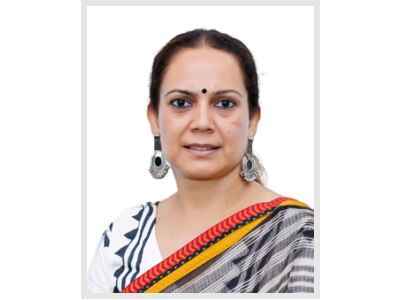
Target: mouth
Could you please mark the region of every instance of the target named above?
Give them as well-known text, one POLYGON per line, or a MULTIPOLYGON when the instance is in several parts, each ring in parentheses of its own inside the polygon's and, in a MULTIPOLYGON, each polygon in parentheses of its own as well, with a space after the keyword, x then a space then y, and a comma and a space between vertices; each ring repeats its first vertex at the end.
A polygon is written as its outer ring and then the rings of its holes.
POLYGON ((184 148, 188 149, 191 153, 199 156, 203 156, 208 155, 214 153, 219 149, 222 147, 220 146, 209 144, 201 144, 196 143, 192 144, 184 145, 184 148))
POLYGON ((210 144, 199 144, 195 143, 193 144, 185 145, 184 147, 188 149, 200 151, 206 151, 215 150, 221 147, 219 146, 218 146, 210 144))

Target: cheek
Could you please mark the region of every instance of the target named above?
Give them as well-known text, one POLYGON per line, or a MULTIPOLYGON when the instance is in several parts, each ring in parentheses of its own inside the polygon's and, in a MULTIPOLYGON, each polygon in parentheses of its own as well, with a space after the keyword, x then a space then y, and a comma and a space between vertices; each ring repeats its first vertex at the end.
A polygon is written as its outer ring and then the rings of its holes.
POLYGON ((244 153, 245 149, 246 149, 249 129, 249 122, 247 118, 238 118, 240 117, 229 120, 229 122, 225 119, 223 123, 221 131, 225 141, 227 148, 230 152, 236 152, 240 154, 244 153))
POLYGON ((230 127, 229 134, 232 136, 240 137, 244 137, 247 136, 249 128, 249 122, 248 118, 243 116, 243 114, 238 114, 234 116, 233 115, 231 119, 230 117, 229 123, 230 127))
POLYGON ((159 126, 162 143, 162 148, 167 156, 173 156, 177 149, 180 148, 181 138, 182 132, 184 131, 185 125, 187 121, 183 118, 178 118, 172 114, 167 112, 160 112, 159 117, 159 126))

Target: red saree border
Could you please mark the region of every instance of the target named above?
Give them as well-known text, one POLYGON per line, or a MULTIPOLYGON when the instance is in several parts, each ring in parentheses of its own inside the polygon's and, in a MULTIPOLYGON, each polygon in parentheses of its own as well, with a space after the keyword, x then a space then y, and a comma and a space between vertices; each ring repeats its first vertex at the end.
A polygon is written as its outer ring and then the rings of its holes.
POLYGON ((235 213, 214 225, 179 249, 159 263, 151 268, 133 281, 121 291, 124 293, 136 293, 144 290, 151 284, 162 278, 164 274, 176 269, 188 260, 192 258, 211 243, 225 235, 231 230, 236 228, 247 221, 250 221, 276 207, 280 205, 285 200, 292 200, 292 198, 282 197, 278 197, 268 202, 259 202, 243 209, 235 213))

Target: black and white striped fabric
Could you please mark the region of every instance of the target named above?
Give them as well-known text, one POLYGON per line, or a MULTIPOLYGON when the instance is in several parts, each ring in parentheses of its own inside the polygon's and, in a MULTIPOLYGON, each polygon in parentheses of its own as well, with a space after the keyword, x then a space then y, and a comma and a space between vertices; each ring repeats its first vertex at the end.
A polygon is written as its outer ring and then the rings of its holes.
POLYGON ((167 288, 162 292, 188 293, 314 293, 314 225, 313 210, 307 208, 279 207, 272 212, 271 219, 268 219, 243 238, 235 245, 190 274, 167 288))
MULTIPOLYGON (((162 292, 171 293, 294 293, 300 292, 307 293, 314 293, 314 219, 313 210, 308 208, 288 207, 279 207, 273 210, 271 217, 259 225, 235 245, 167 288, 162 292)), ((146 202, 147 203, 125 210, 109 227, 103 234, 90 267, 88 277, 88 290, 92 293, 100 293, 121 292, 129 283, 162 260, 158 245, 155 237, 156 203, 146 202)))

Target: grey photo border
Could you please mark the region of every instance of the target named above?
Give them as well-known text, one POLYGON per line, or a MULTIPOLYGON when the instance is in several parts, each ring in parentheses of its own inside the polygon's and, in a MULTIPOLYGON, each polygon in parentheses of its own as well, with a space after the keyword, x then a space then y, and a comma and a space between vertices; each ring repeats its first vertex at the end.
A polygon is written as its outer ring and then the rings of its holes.
POLYGON ((177 1, 163 0, 149 0, 145 1, 129 0, 81 0, 81 120, 81 226, 82 230, 81 235, 81 292, 82 298, 100 299, 117 298, 167 298, 171 297, 184 298, 252 298, 320 298, 320 5, 319 0, 233 0, 202 0, 183 0, 177 1), (315 290, 313 294, 303 293, 290 294, 268 293, 253 294, 229 293, 202 293, 197 294, 193 293, 147 294, 116 294, 112 293, 100 294, 94 294, 88 293, 86 281, 87 275, 87 7, 92 5, 144 5, 148 6, 153 5, 158 6, 162 5, 171 6, 175 5, 184 6, 193 5, 197 6, 226 5, 241 5, 245 6, 256 5, 283 5, 292 6, 305 5, 314 7, 314 201, 315 223, 315 267, 314 272, 315 276, 314 283, 315 290))

